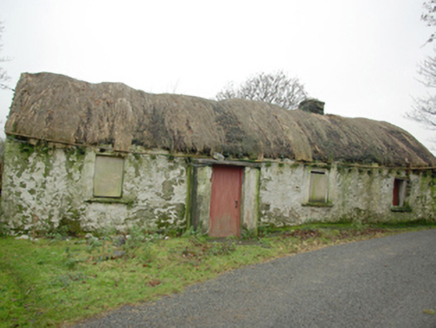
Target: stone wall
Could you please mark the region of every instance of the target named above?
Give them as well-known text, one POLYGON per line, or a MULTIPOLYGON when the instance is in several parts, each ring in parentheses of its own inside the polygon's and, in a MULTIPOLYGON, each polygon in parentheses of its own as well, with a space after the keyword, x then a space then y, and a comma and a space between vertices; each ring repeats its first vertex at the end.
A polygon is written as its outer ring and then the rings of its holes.
POLYGON ((123 197, 114 199, 93 197, 93 186, 95 159, 100 149, 55 146, 46 143, 34 145, 24 142, 7 140, 5 154, 4 186, 2 201, 4 217, 13 229, 30 230, 34 225, 43 230, 49 230, 65 224, 72 230, 94 230, 102 228, 115 228, 121 230, 132 224, 144 225, 152 229, 170 227, 183 229, 186 225, 186 210, 185 205, 188 185, 186 172, 187 164, 184 158, 161 155, 139 155, 129 154, 124 157, 123 197))
MULTIPOLYGON (((141 154, 141 148, 124 155, 114 154, 101 148, 83 147, 66 147, 56 144, 22 141, 8 139, 6 143, 2 198, 3 219, 11 228, 29 231, 33 229, 49 231, 64 225, 72 231, 92 231, 104 228, 124 230, 131 225, 140 225, 152 229, 174 228, 182 229, 192 225, 204 232, 208 232, 212 168, 213 160, 209 160, 208 164, 200 165, 183 156, 175 157, 167 153, 141 154), (118 198, 94 197, 94 175, 96 156, 103 155, 108 156, 121 156, 124 160, 122 188, 122 195, 118 198)), ((420 219, 435 220, 436 202, 436 179, 431 171, 412 171, 374 167, 366 168, 340 164, 316 166, 289 161, 281 163, 275 162, 249 165, 244 167, 241 195, 241 228, 253 231, 262 225, 285 226, 314 221, 327 222, 342 220, 365 221, 398 221, 420 219), (316 171, 326 177, 327 197, 324 203, 314 203, 310 201, 311 171, 316 171), (395 178, 407 181, 405 204, 400 207, 393 207, 393 187, 395 178)))
POLYGON ((420 219, 435 220, 436 198, 435 178, 430 171, 418 171, 410 172, 403 170, 374 167, 370 168, 363 168, 336 164, 326 167, 287 163, 262 164, 260 184, 260 224, 265 225, 272 225, 277 226, 292 225, 315 221, 322 222, 330 222, 344 220, 371 222, 380 221, 400 221, 420 219), (328 201, 324 204, 310 204, 309 199, 310 173, 313 169, 326 171, 328 183, 328 201), (395 178, 407 181, 406 201, 403 207, 393 207, 393 186, 395 178))

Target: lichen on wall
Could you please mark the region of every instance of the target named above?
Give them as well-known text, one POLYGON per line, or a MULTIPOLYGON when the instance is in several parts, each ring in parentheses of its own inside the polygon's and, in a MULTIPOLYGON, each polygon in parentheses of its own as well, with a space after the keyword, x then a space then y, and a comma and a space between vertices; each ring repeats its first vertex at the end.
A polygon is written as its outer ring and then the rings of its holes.
POLYGON ((260 211, 261 215, 260 220, 260 225, 271 225, 278 226, 293 225, 301 223, 300 215, 296 209, 300 208, 302 203, 305 202, 304 195, 308 187, 304 182, 307 172, 305 172, 304 167, 299 165, 296 166, 289 163, 282 165, 275 163, 266 163, 262 165, 260 176, 260 211))
POLYGON ((129 155, 126 162, 125 171, 125 180, 124 184, 123 197, 133 201, 128 214, 132 221, 145 225, 152 229, 171 228, 186 228, 186 217, 185 213, 186 209, 187 179, 187 164, 183 158, 172 158, 168 156, 142 156, 138 159, 131 155, 129 155))
MULTIPOLYGON (((9 138, 6 142, 2 197, 3 220, 13 229, 27 231, 35 230, 48 231, 65 225, 73 233, 103 229, 127 230, 131 225, 139 225, 151 229, 185 229, 188 224, 187 220, 192 214, 192 224, 206 234, 209 228, 212 166, 195 164, 183 157, 163 152, 147 154, 137 145, 133 153, 120 153, 95 147, 81 147, 9 138), (94 197, 93 190, 96 155, 117 156, 125 160, 121 198, 94 197)), ((284 226, 295 225, 313 221, 324 222, 347 220, 367 222, 382 221, 399 221, 419 219, 435 220, 436 202, 436 175, 430 170, 393 169, 375 166, 371 167, 357 167, 340 163, 328 164, 317 163, 305 164, 286 160, 281 162, 264 162, 257 167, 245 166, 242 190, 241 227, 254 232, 260 225, 284 226), (310 174, 313 169, 324 171, 328 184, 328 195, 326 204, 312 204, 309 200, 310 174), (395 178, 407 181, 405 207, 393 208, 393 187, 395 178)))
POLYGON ((187 189, 186 164, 183 158, 175 158, 165 155, 125 155, 123 190, 121 199, 110 199, 93 197, 93 181, 96 155, 100 149, 73 147, 68 147, 40 142, 32 145, 26 141, 8 139, 5 148, 5 162, 2 204, 4 219, 11 228, 28 231, 34 229, 49 231, 65 224, 72 228, 86 231, 107 228, 122 230, 133 224, 141 225, 151 229, 174 228, 182 228, 186 226, 185 205, 187 189))
POLYGON ((409 204, 416 204, 416 208, 421 210, 415 211, 418 218, 428 220, 436 220, 436 175, 432 171, 427 172, 418 172, 410 176, 411 183, 410 188, 409 204))
POLYGON ((309 222, 332 222, 342 220, 369 222, 414 220, 418 219, 435 220, 435 212, 436 198, 430 186, 434 181, 430 169, 428 174, 419 173, 412 173, 405 169, 393 169, 377 167, 354 167, 341 164, 321 165, 327 171, 328 185, 328 200, 326 204, 308 204, 311 164, 287 164, 269 163, 262 166, 260 188, 260 209, 261 213, 260 224, 277 226, 294 225, 309 222), (395 209, 393 205, 393 184, 395 178, 406 180, 408 188, 405 207, 395 209))
POLYGON ((58 226, 63 218, 71 220, 77 219, 77 209, 75 208, 76 194, 74 187, 81 178, 81 171, 83 167, 83 154, 71 149, 59 149, 44 143, 31 144, 26 142, 7 139, 5 149, 5 161, 2 204, 3 211, 9 225, 13 228, 25 230, 35 229, 49 230, 58 226))

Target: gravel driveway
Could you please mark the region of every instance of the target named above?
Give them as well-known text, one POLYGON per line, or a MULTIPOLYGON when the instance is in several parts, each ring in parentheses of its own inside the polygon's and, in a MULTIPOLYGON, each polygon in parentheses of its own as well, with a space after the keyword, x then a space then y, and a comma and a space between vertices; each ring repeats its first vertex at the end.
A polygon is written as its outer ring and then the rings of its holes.
POLYGON ((82 323, 76 327, 408 327, 436 327, 436 316, 422 312, 428 309, 436 310, 436 230, 427 230, 335 246, 236 270, 208 282, 191 286, 185 293, 166 297, 158 301, 135 307, 126 306, 103 317, 82 323))

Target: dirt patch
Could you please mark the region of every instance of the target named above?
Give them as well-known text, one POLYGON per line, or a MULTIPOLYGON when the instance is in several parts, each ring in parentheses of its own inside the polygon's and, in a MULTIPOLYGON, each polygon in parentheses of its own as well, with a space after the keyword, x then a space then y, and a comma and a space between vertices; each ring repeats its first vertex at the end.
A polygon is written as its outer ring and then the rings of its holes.
POLYGON ((340 231, 340 235, 341 239, 350 238, 350 237, 367 236, 371 236, 375 235, 379 233, 383 233, 387 232, 387 229, 381 228, 367 228, 363 230, 344 230, 340 231))

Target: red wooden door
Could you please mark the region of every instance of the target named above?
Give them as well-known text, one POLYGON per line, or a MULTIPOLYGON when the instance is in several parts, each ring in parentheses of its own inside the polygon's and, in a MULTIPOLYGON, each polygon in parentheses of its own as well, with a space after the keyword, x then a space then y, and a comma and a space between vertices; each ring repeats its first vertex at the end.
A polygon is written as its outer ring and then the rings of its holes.
POLYGON ((239 236, 240 232, 240 213, 242 172, 242 168, 238 167, 222 166, 215 166, 213 167, 210 209, 209 236, 218 237, 239 236))
POLYGON ((399 204, 399 186, 400 188, 399 184, 399 180, 395 179, 394 181, 393 196, 393 206, 398 206, 399 204))

